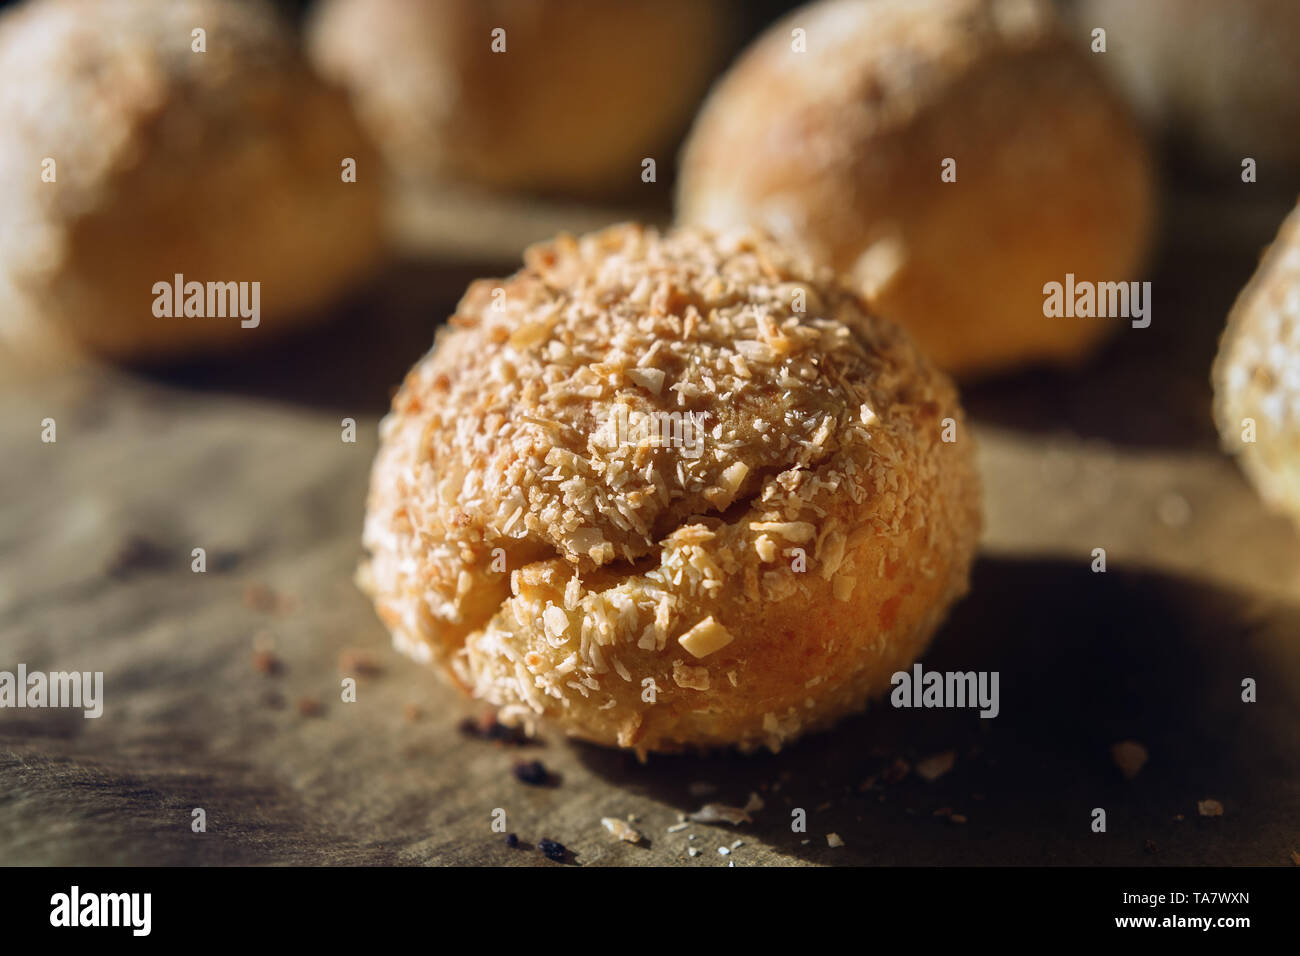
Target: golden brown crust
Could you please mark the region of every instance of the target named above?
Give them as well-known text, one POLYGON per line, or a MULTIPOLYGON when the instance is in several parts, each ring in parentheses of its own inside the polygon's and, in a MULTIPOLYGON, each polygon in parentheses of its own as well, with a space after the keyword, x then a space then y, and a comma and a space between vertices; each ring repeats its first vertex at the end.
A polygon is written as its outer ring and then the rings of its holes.
POLYGON ((380 168, 339 92, 321 85, 296 55, 292 35, 265 4, 180 0, 34 0, 0 16, 0 128, 0 175, 11 185, 0 199, 0 254, 6 287, 20 303, 7 309, 3 335, 29 345, 66 341, 116 357, 158 356, 240 342, 290 326, 371 269, 381 249, 380 168), (262 324, 255 330, 240 329, 239 319, 155 318, 153 285, 179 273, 196 282, 261 281, 262 324), (341 181, 343 158, 358 161, 358 182, 341 181), (193 51, 191 30, 206 30, 206 52, 193 51), (55 160, 56 181, 42 182, 42 160, 55 160))
POLYGON ((634 188, 640 183, 641 161, 682 131, 726 49, 726 20, 719 0, 488 0, 324 0, 310 27, 310 52, 319 69, 348 88, 364 121, 396 170, 414 178, 459 179, 501 188, 589 194, 634 188), (492 31, 505 30, 505 52, 492 52, 492 31))
POLYGON ((1300 522, 1300 211, 1291 212, 1251 280, 1242 291, 1230 313, 1212 373, 1215 393, 1215 417, 1225 449, 1235 455, 1267 504, 1300 522))
POLYGON ((848 275, 880 313, 906 326, 932 360, 955 373, 973 373, 1030 360, 1074 359, 1117 324, 1113 319, 1045 319, 1042 286, 1072 273, 1096 282, 1129 280, 1147 240, 1153 203, 1149 160, 1133 123, 1057 28, 1048 6, 1034 0, 827 0, 802 8, 774 26, 747 51, 711 94, 684 148, 677 206, 681 221, 722 228, 753 221, 848 275), (956 182, 941 181, 941 163, 956 160, 956 182), (804 30, 806 53, 792 50, 795 29, 804 30))
POLYGON ((664 236, 626 225, 532 247, 515 277, 472 285, 434 348, 409 374, 382 427, 363 538, 371 557, 361 576, 400 649, 446 667, 460 685, 502 708, 506 720, 549 718, 572 734, 643 751, 714 745, 772 746, 860 707, 923 649, 951 602, 964 592, 980 523, 972 447, 952 383, 920 357, 900 329, 867 313, 856 296, 767 239, 684 230, 664 236), (655 432, 636 423, 670 421, 690 413, 701 431, 655 432))

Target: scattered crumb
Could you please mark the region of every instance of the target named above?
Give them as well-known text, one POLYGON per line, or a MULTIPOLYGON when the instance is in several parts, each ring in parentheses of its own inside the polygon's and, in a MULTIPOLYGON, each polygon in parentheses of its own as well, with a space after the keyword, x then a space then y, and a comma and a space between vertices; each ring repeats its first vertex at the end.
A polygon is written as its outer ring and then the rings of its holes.
POLYGON ((950 750, 925 758, 917 763, 915 767, 915 772, 927 782, 933 782, 949 772, 954 767, 956 756, 955 751, 950 750))
POLYGON ((554 783, 554 779, 542 762, 538 760, 522 761, 515 764, 512 771, 516 779, 525 784, 532 786, 546 786, 554 783))
POLYGON ((297 710, 300 715, 306 717, 319 716, 323 709, 320 703, 316 698, 308 697, 302 697, 297 700, 296 705, 297 710))
POLYGON ((946 818, 951 817, 954 811, 951 807, 941 807, 933 811, 932 815, 938 817, 944 817, 946 818))
POLYGON ((837 848, 845 845, 843 839, 836 833, 831 833, 827 834, 826 838, 828 846, 832 848, 837 848))
POLYGON ((728 847, 724 846, 719 846, 717 852, 721 855, 725 856, 730 855, 731 851, 728 847))
POLYGON ((1181 813, 1177 813, 1179 814, 1175 814, 1173 818, 1175 822, 1183 822, 1185 819, 1185 815, 1181 813))
POLYGON ((283 672, 283 665, 279 658, 271 650, 255 650, 253 657, 253 667, 258 673, 268 676, 275 676, 283 672))
POLYGON ((349 649, 344 651, 339 655, 338 668, 341 674, 368 677, 379 675, 383 671, 376 658, 367 651, 361 650, 349 649))
POLYGON ((1138 774, 1148 759, 1148 752, 1142 744, 1136 741, 1127 740, 1114 743, 1111 748, 1112 759, 1126 780, 1131 780, 1138 774))
POLYGON ((744 841, 737 838, 731 845, 731 849, 734 850, 744 846, 744 841))
POLYGON ((890 784, 895 784, 901 782, 910 773, 911 767, 907 761, 901 758, 896 758, 893 762, 881 775, 885 783, 890 784))
POLYGON ((523 746, 531 742, 522 728, 508 726, 499 722, 494 713, 488 712, 478 719, 466 718, 459 722, 458 728, 462 735, 473 738, 493 741, 506 745, 523 746))
POLYGON ((621 841, 636 844, 644 838, 639 831, 626 822, 617 818, 605 817, 600 821, 607 830, 621 841))
POLYGON ((414 723, 420 720, 423 716, 423 712, 419 705, 412 703, 408 703, 403 708, 403 718, 410 723, 414 723))
POLYGON ((244 605, 252 609, 267 613, 273 611, 277 604, 275 593, 268 586, 257 584, 250 584, 245 587, 243 594, 244 605))
POLYGON ((748 823, 752 822, 752 814, 762 809, 764 804, 761 798, 755 793, 751 793, 749 799, 744 807, 733 807, 718 803, 707 803, 697 811, 689 815, 691 821, 705 823, 713 823, 722 822, 732 824, 748 823))
POLYGON ((671 833, 679 832, 689 827, 689 822, 680 822, 666 828, 666 832, 671 833))
POLYGON ((159 545, 147 538, 137 535, 131 535, 124 542, 110 558, 106 570, 109 575, 115 578, 125 578, 138 571, 158 569, 166 566, 170 559, 168 552, 159 545))
POLYGON ((699 848, 695 847, 688 847, 688 853, 690 857, 697 857, 701 852, 699 848))
POLYGON ((1218 817, 1224 815, 1224 807, 1218 800, 1206 798, 1197 802, 1197 806, 1198 814, 1203 817, 1218 817))
POLYGON ((538 844, 538 849, 549 859, 556 862, 564 862, 566 857, 567 851, 565 846, 555 841, 543 838, 538 844))
POLYGON ((287 613, 295 609, 297 604, 296 600, 290 596, 282 595, 268 586, 258 583, 246 585, 243 595, 244 604, 251 609, 263 613, 287 613))
POLYGON ((968 818, 964 814, 954 813, 949 816, 950 823, 959 824, 965 824, 968 822, 968 818))
POLYGON ((1171 492, 1162 497, 1157 506, 1157 513, 1160 521, 1170 527, 1183 527, 1189 522, 1191 515, 1191 509, 1190 504, 1186 498, 1175 492, 1171 492))

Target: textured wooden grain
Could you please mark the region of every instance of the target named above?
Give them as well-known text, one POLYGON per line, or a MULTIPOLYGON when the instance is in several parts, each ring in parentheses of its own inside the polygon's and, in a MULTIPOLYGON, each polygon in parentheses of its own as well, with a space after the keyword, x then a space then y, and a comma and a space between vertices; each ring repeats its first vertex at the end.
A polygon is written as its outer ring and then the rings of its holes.
POLYGON ((571 864, 1284 863, 1300 844, 1300 540, 1290 526, 1264 512, 1230 461, 1219 456, 1208 420, 1208 364, 1224 313, 1276 221, 1269 210, 1246 219, 1226 251, 1216 216, 1186 205, 1156 269, 1154 326, 1125 333, 1085 369, 1018 375, 968 389, 986 485, 988 527, 972 590, 926 658, 927 667, 1000 670, 1002 714, 991 722, 966 713, 878 710, 778 755, 659 758, 642 767, 631 757, 549 737, 520 749, 464 737, 455 723, 478 710, 388 648, 386 635, 352 581, 376 422, 392 385, 426 344, 469 273, 407 263, 311 335, 234 357, 157 370, 70 369, 33 376, 15 364, 0 374, 0 668, 104 670, 105 715, 94 721, 66 711, 0 710, 0 861, 7 863, 547 864, 534 849, 509 849, 489 827, 496 807, 527 845, 548 837, 572 849, 571 864), (752 824, 665 830, 708 799, 741 804, 754 791, 766 802, 752 824), (340 701, 339 655, 350 647, 372 653, 381 672, 360 680, 357 703, 340 701), (952 749, 955 767, 932 784, 911 774, 891 785, 886 768, 952 749), (1108 749, 1122 738, 1143 742, 1151 759, 1132 782, 1116 770, 1108 749), (510 774, 517 759, 541 759, 560 779, 555 787, 528 788, 510 774), (619 843, 598 820, 634 814, 649 844, 619 843), (254 668, 254 646, 273 645, 284 670, 268 676, 254 668), (1212 796, 1226 806, 1222 819, 1199 820, 1195 801, 1212 796), (1089 832, 1091 808, 1108 809, 1109 833, 1089 832), (1259 680, 1259 704, 1239 702, 1245 676, 1259 680), (359 420, 357 444, 339 440, 343 416, 359 420), (209 572, 190 572, 191 548, 207 548, 209 572), (1089 572, 1092 548, 1108 549, 1107 574, 1089 572), (57 418, 58 443, 41 444, 39 422, 57 418), (791 809, 807 810, 808 833, 791 833, 791 809), (190 832, 192 808, 206 809, 208 833, 190 832), (299 714, 300 698, 319 701, 319 716, 299 714))

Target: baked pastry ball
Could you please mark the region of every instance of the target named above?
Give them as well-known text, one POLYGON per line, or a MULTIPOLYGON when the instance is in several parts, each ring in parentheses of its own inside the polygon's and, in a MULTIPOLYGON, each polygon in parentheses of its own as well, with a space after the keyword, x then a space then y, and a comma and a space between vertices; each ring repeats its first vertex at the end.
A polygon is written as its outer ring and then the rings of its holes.
POLYGON ((1152 224, 1153 189, 1149 156, 1132 119, 1056 25, 1050 7, 1036 0, 824 0, 793 12, 756 41, 711 93, 684 147, 678 193, 679 220, 719 228, 754 222, 842 272, 879 313, 907 327, 925 353, 950 372, 970 375, 1030 361, 1068 362, 1082 355, 1118 323, 1112 318, 1044 318, 1044 284, 1073 275, 1093 281, 1126 281, 1137 267, 1152 224))
MULTIPOLYGON (((1293 170, 1300 165, 1300 77, 1300 5, 1291 0, 1082 0, 1075 15, 1081 41, 1089 41, 1092 28, 1107 30, 1107 53, 1097 57, 1145 117, 1190 148, 1183 154, 1221 168, 1229 178, 1240 174, 1241 159, 1252 157, 1264 167, 1279 166, 1293 170)), ((1266 167, 1259 172, 1260 183, 1278 180, 1266 167)))
POLYGON ((440 666, 461 688, 498 707, 505 723, 547 721, 577 737, 645 752, 733 745, 772 748, 862 707, 923 651, 951 604, 965 592, 981 519, 973 447, 955 391, 898 327, 869 313, 856 295, 765 237, 684 229, 662 236, 637 226, 618 226, 577 239, 566 237, 528 248, 522 272, 472 284, 433 348, 409 373, 382 425, 363 534, 369 558, 359 575, 400 650, 440 666))
POLYGON ((381 251, 380 165, 340 92, 322 85, 296 53, 294 37, 267 5, 219 0, 31 0, 0 15, 0 160, 0 282, 16 300, 0 314, 0 333, 28 348, 70 344, 116 358, 156 358, 254 340, 297 324, 372 268, 381 251), (242 312, 224 283, 245 283, 242 312), (344 160, 356 160, 356 182, 343 182, 344 160), (158 282, 173 286, 167 301, 159 301, 158 282))
POLYGON ((1235 455, 1267 505, 1300 523, 1300 208, 1289 215, 1258 268, 1231 310, 1213 369, 1215 417, 1225 449, 1235 455))
POLYGON ((501 189, 595 195, 641 184, 642 162, 683 130, 726 51, 725 11, 720 0, 465 0, 323 0, 309 28, 309 49, 320 71, 349 87, 359 112, 395 170, 415 180, 465 180, 501 189))

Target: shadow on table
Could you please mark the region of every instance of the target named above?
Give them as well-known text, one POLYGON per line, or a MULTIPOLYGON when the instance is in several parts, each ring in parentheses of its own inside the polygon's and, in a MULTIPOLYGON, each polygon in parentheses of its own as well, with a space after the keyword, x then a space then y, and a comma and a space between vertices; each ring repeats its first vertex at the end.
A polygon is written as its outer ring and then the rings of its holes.
MULTIPOLYGON (((629 755, 581 745, 580 759, 595 772, 621 786, 644 792, 688 814, 710 799, 740 806, 753 791, 767 803, 754 822, 720 834, 695 824, 688 831, 709 836, 702 847, 752 834, 794 855, 829 864, 1284 864, 1296 835, 1300 647, 1284 640, 1300 626, 1300 608, 1288 607, 1262 617, 1255 604, 1204 584, 1135 570, 1092 574, 1087 565, 991 558, 977 563, 971 595, 955 612, 923 663, 933 670, 998 670, 1001 715, 986 721, 972 711, 893 709, 887 703, 777 754, 655 757, 642 767, 629 755), (890 766, 954 750, 954 769, 930 784, 911 772, 898 783, 887 783, 890 766), (1149 750, 1150 760, 1135 779, 1126 781, 1110 756, 1112 743, 1135 739, 1149 750), (1219 819, 1198 817, 1197 801, 1218 799, 1227 810, 1219 819), (1259 703, 1243 704, 1241 683, 1248 676, 1259 682, 1259 703), (1107 810, 1107 833, 1091 833, 1092 810, 1107 810), (790 832, 794 808, 807 811, 807 833, 790 832), (828 849, 826 835, 833 832, 847 845, 828 849), (704 796, 692 784, 714 784, 717 794, 704 796)), ((743 866, 743 849, 730 858, 743 866)))

